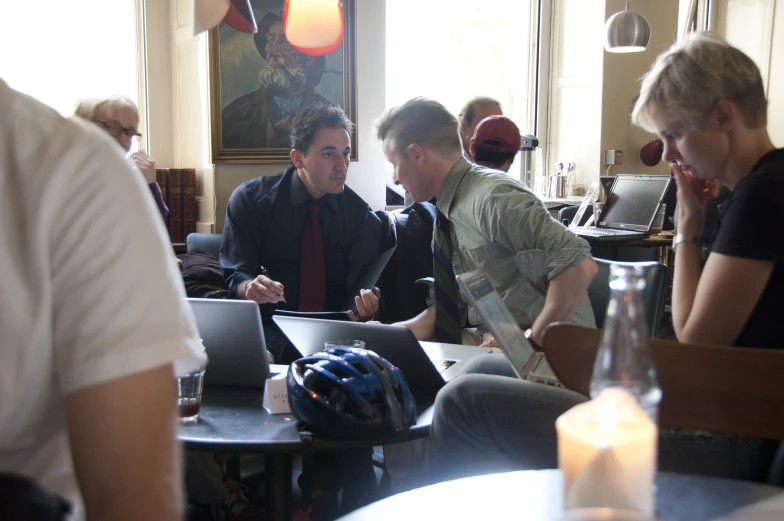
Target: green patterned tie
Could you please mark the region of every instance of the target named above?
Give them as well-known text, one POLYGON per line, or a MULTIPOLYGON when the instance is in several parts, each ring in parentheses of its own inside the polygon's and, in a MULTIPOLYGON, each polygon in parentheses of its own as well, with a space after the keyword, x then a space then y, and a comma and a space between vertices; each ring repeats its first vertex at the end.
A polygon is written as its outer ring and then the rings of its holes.
POLYGON ((450 235, 450 224, 446 217, 437 209, 436 224, 434 228, 434 271, 436 306, 435 340, 439 342, 458 344, 462 344, 462 336, 458 302, 458 291, 452 261, 452 255, 450 235))

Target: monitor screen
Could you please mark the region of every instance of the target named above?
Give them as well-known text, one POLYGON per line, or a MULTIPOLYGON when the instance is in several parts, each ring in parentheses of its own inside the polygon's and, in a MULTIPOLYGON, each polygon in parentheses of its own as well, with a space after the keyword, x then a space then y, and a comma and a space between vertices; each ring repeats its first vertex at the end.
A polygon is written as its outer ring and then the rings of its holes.
POLYGON ((671 179, 670 176, 651 176, 617 175, 602 215, 602 219, 599 225, 605 227, 620 228, 633 230, 648 231, 671 179))

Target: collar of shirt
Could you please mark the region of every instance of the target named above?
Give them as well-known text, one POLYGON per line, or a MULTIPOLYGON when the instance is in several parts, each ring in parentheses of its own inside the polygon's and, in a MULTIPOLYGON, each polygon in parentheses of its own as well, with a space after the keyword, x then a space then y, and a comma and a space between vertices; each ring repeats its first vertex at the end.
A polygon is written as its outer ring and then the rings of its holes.
POLYGON ((472 164, 462 156, 452 167, 446 177, 439 192, 436 207, 448 218, 450 209, 459 185, 471 168, 472 164))
MULTIPOLYGON (((286 171, 285 175, 289 177, 289 194, 291 206, 295 207, 312 199, 305 189, 304 185, 299 177, 296 167, 292 166, 286 171)), ((333 211, 337 212, 339 207, 339 198, 341 194, 327 194, 320 199, 313 201, 320 205, 327 204, 333 211)))

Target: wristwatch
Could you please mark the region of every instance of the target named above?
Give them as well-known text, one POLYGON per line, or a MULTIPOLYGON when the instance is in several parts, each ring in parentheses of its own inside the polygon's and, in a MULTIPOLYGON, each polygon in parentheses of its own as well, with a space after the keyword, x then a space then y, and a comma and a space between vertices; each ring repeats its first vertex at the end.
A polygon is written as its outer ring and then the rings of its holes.
POLYGON ((699 246, 700 242, 700 238, 699 236, 683 234, 678 234, 674 236, 672 243, 672 249, 675 250, 678 244, 683 243, 691 243, 699 246))
POLYGON ((532 336, 533 332, 531 327, 524 332, 524 336, 534 350, 539 351, 541 350, 541 348, 536 342, 533 338, 532 336))

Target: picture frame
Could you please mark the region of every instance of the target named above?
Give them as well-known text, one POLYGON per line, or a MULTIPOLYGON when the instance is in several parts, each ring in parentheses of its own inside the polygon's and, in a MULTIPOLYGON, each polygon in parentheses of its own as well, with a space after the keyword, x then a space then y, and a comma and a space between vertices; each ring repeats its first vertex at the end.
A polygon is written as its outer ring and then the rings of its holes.
POLYGON ((351 161, 358 160, 357 135, 356 49, 356 0, 341 0, 345 34, 341 45, 334 52, 322 57, 305 55, 292 48, 283 34, 282 21, 285 0, 250 0, 258 28, 257 34, 241 33, 222 23, 210 30, 208 38, 209 66, 211 157, 212 163, 289 163, 289 133, 291 119, 300 108, 317 103, 329 103, 340 106, 355 126, 351 139, 351 161))

